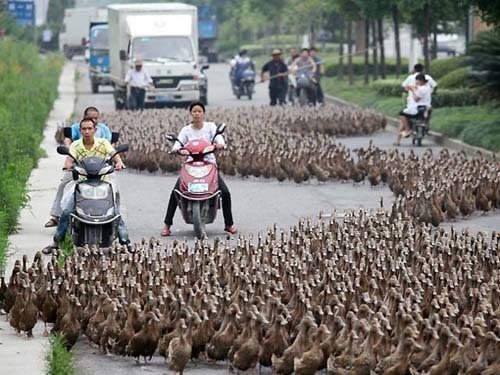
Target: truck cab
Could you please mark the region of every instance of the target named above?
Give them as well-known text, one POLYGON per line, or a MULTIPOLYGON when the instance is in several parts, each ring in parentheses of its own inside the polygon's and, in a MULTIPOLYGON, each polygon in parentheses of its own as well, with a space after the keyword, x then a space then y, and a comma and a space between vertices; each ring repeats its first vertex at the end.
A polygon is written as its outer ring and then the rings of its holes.
POLYGON ((143 60, 143 69, 147 71, 153 80, 154 90, 146 90, 145 105, 149 107, 163 106, 186 105, 195 100, 200 100, 200 73, 198 65, 198 43, 196 7, 179 3, 166 3, 164 4, 146 4, 112 5, 108 6, 108 12, 110 32, 110 51, 111 73, 114 84, 115 105, 117 109, 126 108, 130 89, 125 83, 124 79, 128 70, 133 68, 133 61, 138 58, 143 60))
POLYGON ((91 83, 92 92, 97 93, 100 85, 107 85, 111 84, 111 80, 109 76, 110 71, 109 54, 108 22, 91 22, 89 29, 89 76, 91 83))

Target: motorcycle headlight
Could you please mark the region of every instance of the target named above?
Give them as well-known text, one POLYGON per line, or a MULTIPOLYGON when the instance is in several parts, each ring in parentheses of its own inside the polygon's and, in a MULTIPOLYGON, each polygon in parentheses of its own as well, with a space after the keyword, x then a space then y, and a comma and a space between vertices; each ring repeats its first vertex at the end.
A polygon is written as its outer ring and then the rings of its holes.
POLYGON ((76 166, 75 164, 74 169, 79 175, 86 176, 88 175, 86 170, 83 168, 79 166, 76 166))
POLYGON ((179 87, 179 90, 182 91, 191 91, 198 90, 198 83, 194 83, 190 84, 184 84, 179 87))
POLYGON ((114 207, 111 207, 107 210, 106 215, 106 216, 110 216, 114 215, 114 207))
POLYGON ((190 165, 186 165, 185 167, 188 174, 196 178, 200 178, 204 177, 209 174, 212 168, 212 165, 197 166, 195 167, 190 165))
POLYGON ((109 188, 107 184, 103 184, 95 186, 90 185, 86 184, 81 184, 78 186, 81 196, 86 199, 92 199, 97 200, 104 199, 108 196, 109 188))
POLYGON ((113 167, 109 165, 107 166, 106 166, 100 169, 99 174, 100 176, 105 175, 109 173, 110 173, 110 172, 112 168, 113 167))

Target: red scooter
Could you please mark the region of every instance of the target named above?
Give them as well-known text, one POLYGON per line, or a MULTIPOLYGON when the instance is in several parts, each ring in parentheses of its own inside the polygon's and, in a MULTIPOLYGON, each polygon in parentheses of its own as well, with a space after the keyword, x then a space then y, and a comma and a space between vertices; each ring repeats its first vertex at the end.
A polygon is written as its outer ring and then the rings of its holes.
POLYGON ((217 211, 220 207, 220 192, 218 184, 218 169, 216 165, 204 160, 205 155, 215 152, 215 147, 214 143, 215 137, 223 133, 225 129, 225 124, 219 124, 214 137, 210 143, 203 139, 191 140, 185 145, 178 139, 176 135, 171 133, 166 135, 167 139, 172 142, 178 142, 182 146, 177 152, 178 154, 186 157, 180 169, 180 188, 174 190, 184 221, 189 224, 193 224, 195 234, 197 238, 201 239, 205 234, 205 224, 213 223, 216 217, 217 211))

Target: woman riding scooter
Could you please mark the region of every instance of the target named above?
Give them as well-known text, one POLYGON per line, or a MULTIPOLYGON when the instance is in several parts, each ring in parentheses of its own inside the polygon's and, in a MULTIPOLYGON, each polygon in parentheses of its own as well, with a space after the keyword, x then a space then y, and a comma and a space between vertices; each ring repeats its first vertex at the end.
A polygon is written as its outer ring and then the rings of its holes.
MULTIPOLYGON (((200 102, 194 102, 188 107, 192 118, 191 123, 183 127, 177 138, 184 144, 194 139, 204 139, 211 143, 216 133, 216 126, 214 122, 204 122, 205 106, 200 102)), ((227 187, 220 174, 218 176, 218 183, 221 193, 222 203, 222 207, 225 225, 225 231, 234 234, 237 232, 237 227, 234 225, 231 208, 231 196, 227 187)), ((180 180, 178 179, 174 188, 171 193, 166 215, 164 221, 165 225, 161 233, 162 236, 171 236, 171 227, 173 223, 173 219, 178 203, 175 195, 174 190, 179 188, 180 180)), ((225 146, 225 142, 222 135, 217 135, 214 141, 217 149, 222 150, 225 146)), ((216 164, 216 160, 213 153, 205 156, 206 161, 216 164)), ((176 142, 173 147, 172 151, 182 151, 180 143, 176 142)))

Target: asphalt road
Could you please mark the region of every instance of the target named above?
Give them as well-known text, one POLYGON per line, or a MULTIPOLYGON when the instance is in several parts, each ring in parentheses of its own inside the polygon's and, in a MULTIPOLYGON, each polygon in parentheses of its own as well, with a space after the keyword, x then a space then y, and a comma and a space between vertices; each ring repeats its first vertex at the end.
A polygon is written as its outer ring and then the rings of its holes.
MULTIPOLYGON (((297 223, 299 217, 317 216, 320 211, 327 213, 337 210, 365 208, 374 209, 380 206, 381 198, 385 207, 390 207, 394 197, 387 187, 370 188, 369 184, 356 186, 350 183, 320 183, 313 181, 299 185, 292 182, 282 182, 253 178, 243 179, 235 177, 227 177, 226 182, 231 191, 235 221, 241 233, 246 234, 262 232, 275 223, 285 229, 297 223)), ((120 187, 123 205, 123 211, 132 241, 159 235, 170 192, 178 176, 171 174, 154 174, 125 171, 116 175, 120 187)), ((78 374, 112 375, 117 374, 163 374, 167 369, 161 357, 155 357, 150 365, 136 365, 133 360, 101 355, 96 349, 89 347, 86 341, 80 340, 74 351, 78 374)), ((268 104, 267 84, 257 84, 255 98, 251 101, 246 99, 238 100, 231 93, 228 77, 228 67, 222 64, 213 64, 207 72, 209 87, 208 91, 209 111, 211 106, 230 106, 268 104)), ((77 61, 78 67, 81 73, 77 88, 76 112, 81 113, 86 106, 96 106, 103 112, 109 112, 114 110, 111 87, 102 87, 99 94, 91 94, 86 65, 81 61, 77 61)), ((500 217, 498 213, 485 215, 477 214, 469 219, 445 224, 444 227, 454 226, 458 230, 469 228, 473 231, 481 230, 490 231, 500 229, 500 217)), ((371 139, 377 146, 385 148, 392 147, 396 134, 388 130, 373 135, 339 139, 343 143, 352 148, 366 146, 371 139)), ((193 239, 193 234, 191 226, 184 224, 178 212, 173 225, 173 238, 182 239, 193 239)), ((192 363, 186 371, 190 374, 212 374, 226 372, 224 366, 210 365, 203 364, 196 368, 192 363)), ((222 216, 220 213, 215 223, 207 226, 208 237, 224 236, 222 216)), ((416 152, 420 152, 428 146, 439 152, 438 146, 425 139, 425 146, 416 152)), ((410 145, 400 147, 404 151, 410 150, 410 145)))

